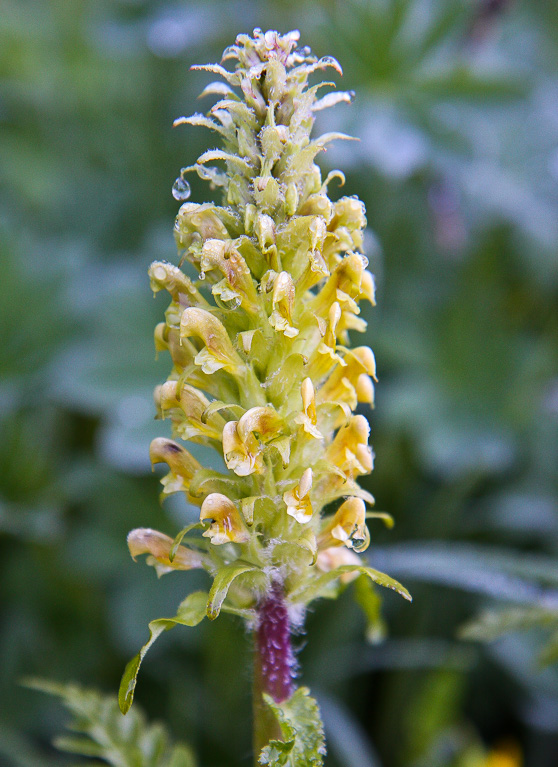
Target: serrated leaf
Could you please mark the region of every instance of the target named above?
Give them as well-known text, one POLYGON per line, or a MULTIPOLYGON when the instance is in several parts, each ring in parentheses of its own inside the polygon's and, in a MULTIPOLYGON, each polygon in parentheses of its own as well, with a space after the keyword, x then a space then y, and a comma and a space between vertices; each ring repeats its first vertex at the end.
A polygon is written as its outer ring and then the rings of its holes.
POLYGON ((317 702, 310 696, 308 688, 301 687, 287 700, 277 704, 270 696, 264 694, 264 700, 274 713, 283 736, 284 740, 272 740, 261 752, 259 759, 260 764, 270 767, 320 767, 323 763, 323 756, 326 752, 323 726, 317 702))
POLYGON ((162 633, 173 628, 177 625, 195 626, 201 622, 205 616, 205 609, 207 597, 206 592, 195 592, 187 597, 180 605, 175 617, 157 619, 149 623, 150 638, 143 646, 138 654, 130 660, 125 669, 120 685, 118 696, 119 708, 124 715, 128 712, 132 704, 140 666, 148 650, 162 633))
POLYGON ((260 755, 260 763, 263 765, 285 765, 294 746, 295 741, 291 740, 287 742, 276 740, 272 740, 262 751, 260 755))
POLYGON ((125 719, 120 712, 115 696, 103 696, 94 690, 82 688, 74 684, 62 684, 40 679, 25 680, 27 686, 59 697, 73 716, 67 727, 73 731, 71 735, 58 737, 54 743, 60 750, 86 757, 92 757, 101 761, 86 762, 92 765, 109 764, 115 767, 196 767, 192 752, 184 743, 170 745, 167 733, 160 724, 149 725, 138 705, 125 719))
POLYGON ((293 592, 289 595, 289 599, 293 602, 301 602, 305 604, 320 596, 326 592, 331 583, 345 573, 350 573, 359 572, 367 576, 375 583, 381 586, 395 591, 409 601, 412 601, 412 597, 406 588, 397 581, 386 574, 367 566, 361 565, 343 565, 315 578, 311 583, 293 592))
POLYGON ((218 617, 224 600, 233 581, 239 576, 247 572, 257 570, 254 566, 244 562, 235 561, 219 569, 216 574, 208 597, 206 608, 207 617, 212 620, 218 617))

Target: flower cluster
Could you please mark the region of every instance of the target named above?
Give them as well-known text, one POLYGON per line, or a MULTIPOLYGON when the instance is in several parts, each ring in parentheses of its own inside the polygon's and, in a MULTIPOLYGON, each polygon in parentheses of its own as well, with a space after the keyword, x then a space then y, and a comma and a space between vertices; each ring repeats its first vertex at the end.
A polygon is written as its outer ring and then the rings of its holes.
POLYGON ((166 262, 153 262, 149 272, 153 291, 167 290, 171 299, 164 321, 155 329, 155 349, 169 352, 173 366, 167 381, 155 390, 158 416, 172 420, 174 440, 159 438, 151 444, 151 460, 168 464, 162 496, 183 491, 189 503, 200 506, 199 520, 174 539, 144 527, 129 533, 131 555, 147 553, 160 574, 175 569, 205 568, 220 584, 227 582, 221 603, 252 618, 260 601, 279 584, 292 616, 313 598, 360 573, 409 597, 399 583, 365 565, 358 555, 369 545, 366 504, 373 504, 372 496, 358 485, 358 478, 373 470, 367 417, 355 413, 359 403, 374 404, 375 358, 369 346, 349 347, 349 331, 366 329, 358 304, 364 300, 374 303, 374 280, 361 251, 366 220, 363 202, 351 195, 331 201, 327 188, 334 179, 344 183, 343 173, 335 170, 323 180, 316 158, 332 140, 351 138, 338 132, 311 137, 316 112, 353 98, 351 92, 320 91, 333 83, 308 84, 311 74, 329 68, 341 74, 340 66, 332 57, 315 58, 308 48, 297 48, 299 34, 255 31, 253 38, 242 34, 224 54, 223 62, 234 61, 234 69, 215 64, 194 68, 220 75, 222 81, 209 83, 201 95, 218 97, 208 113, 179 118, 175 123, 207 127, 220 136, 221 148, 203 152, 195 165, 183 169, 174 187, 175 198, 188 199, 187 173, 193 172, 221 191, 222 204, 183 202, 174 227, 181 268, 166 262), (214 448, 225 461, 222 472, 203 468, 182 443, 193 442, 214 448))

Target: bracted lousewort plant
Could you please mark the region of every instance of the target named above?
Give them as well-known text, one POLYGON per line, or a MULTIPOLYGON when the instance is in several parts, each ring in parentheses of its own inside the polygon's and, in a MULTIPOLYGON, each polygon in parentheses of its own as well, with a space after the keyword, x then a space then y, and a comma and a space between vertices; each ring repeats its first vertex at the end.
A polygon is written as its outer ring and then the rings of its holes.
POLYGON ((174 123, 205 126, 220 136, 221 148, 203 152, 194 166, 183 169, 172 190, 181 205, 174 229, 181 264, 154 262, 149 271, 153 291, 167 290, 172 298, 164 319, 155 330, 156 350, 170 352, 173 370, 154 394, 159 418, 171 418, 174 439, 156 438, 150 446, 151 462, 168 464, 161 496, 183 491, 189 503, 200 506, 199 520, 173 538, 145 527, 131 531, 127 540, 133 557, 144 553, 159 573, 203 567, 214 580, 208 594, 196 591, 185 599, 174 618, 152 621, 150 640, 126 667, 118 700, 124 713, 131 705, 139 666, 149 646, 162 632, 178 624, 195 625, 206 616, 213 621, 221 610, 243 617, 254 642, 254 739, 256 764, 321 764, 324 745, 317 707, 304 688, 295 689, 295 660, 290 636, 301 629, 307 604, 322 595, 335 596, 345 583, 361 575, 410 599, 404 586, 366 565, 359 555, 370 544, 366 517, 390 517, 366 510, 374 500, 356 481, 373 470, 367 417, 354 413, 359 403, 374 403, 375 357, 368 346, 349 347, 349 331, 363 331, 367 325, 359 315, 359 301, 374 302, 374 281, 361 250, 366 222, 363 202, 351 195, 331 202, 327 187, 334 178, 344 183, 343 173, 335 170, 323 180, 315 158, 333 140, 350 138, 335 132, 311 138, 315 112, 352 99, 352 93, 331 91, 322 97, 320 89, 333 83, 308 84, 309 75, 320 70, 342 71, 335 58, 315 58, 308 48, 297 48, 299 33, 255 32, 253 37, 241 34, 222 59, 235 62, 234 70, 215 64, 195 68, 219 75, 223 81, 210 83, 201 94, 219 97, 207 116, 198 113, 174 123), (189 203, 188 172, 194 172, 221 193, 221 203, 189 203), (189 441, 212 447, 223 457, 227 472, 204 468, 183 445, 189 441), (225 171, 209 165, 215 160, 224 163, 225 171))

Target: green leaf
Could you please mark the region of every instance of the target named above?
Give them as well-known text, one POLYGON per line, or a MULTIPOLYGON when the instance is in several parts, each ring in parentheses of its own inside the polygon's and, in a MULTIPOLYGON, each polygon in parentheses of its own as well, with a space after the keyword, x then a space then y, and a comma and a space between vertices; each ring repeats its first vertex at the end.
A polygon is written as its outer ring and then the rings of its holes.
POLYGON ((274 713, 280 728, 284 740, 273 740, 262 749, 259 759, 260 764, 270 767, 320 767, 323 763, 323 756, 326 752, 323 726, 317 702, 311 697, 307 688, 301 687, 287 700, 281 703, 277 703, 269 696, 264 694, 264 700, 274 713))
POLYGON ((289 596, 290 601, 295 602, 307 603, 321 596, 326 593, 331 583, 345 573, 359 572, 369 577, 372 581, 381 586, 394 590, 410 602, 412 598, 408 590, 397 581, 384 573, 363 565, 343 565, 315 578, 310 584, 292 592, 289 596))
POLYGON ((163 618, 154 620, 149 623, 150 638, 137 655, 129 661, 125 669, 120 685, 118 696, 119 706, 123 714, 127 713, 132 705, 138 672, 144 657, 151 646, 162 633, 173 628, 177 625, 197 626, 205 616, 205 610, 207 594, 201 591, 190 594, 180 605, 175 618, 163 618))
POLYGON ((219 569, 216 574, 211 588, 209 593, 209 597, 207 601, 206 610, 207 617, 212 621, 217 618, 232 582, 239 576, 247 572, 257 570, 254 566, 244 562, 235 561, 219 569))
POLYGON ((55 746, 58 750, 78 755, 103 758, 104 750, 101 746, 95 743, 87 737, 59 736, 54 741, 55 746))
POLYGON ((94 690, 82 688, 74 684, 60 684, 44 680, 31 679, 24 682, 28 686, 59 697, 73 716, 67 727, 72 731, 72 735, 56 737, 55 746, 61 750, 81 756, 96 758, 90 765, 103 763, 119 767, 195 767, 195 762, 190 748, 183 743, 171 744, 167 733, 160 724, 148 724, 144 714, 138 706, 126 717, 122 716, 115 696, 104 696, 94 690))

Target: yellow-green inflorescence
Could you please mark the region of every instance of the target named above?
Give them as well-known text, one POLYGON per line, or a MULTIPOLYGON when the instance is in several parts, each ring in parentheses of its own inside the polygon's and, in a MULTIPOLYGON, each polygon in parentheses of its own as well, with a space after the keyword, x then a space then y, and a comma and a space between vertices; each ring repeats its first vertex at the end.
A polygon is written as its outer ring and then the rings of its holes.
POLYGON ((374 280, 361 251, 366 220, 363 202, 351 195, 332 202, 327 187, 335 179, 344 184, 343 173, 334 170, 324 180, 315 159, 332 140, 350 138, 337 132, 310 137, 316 112, 353 98, 351 92, 321 91, 333 83, 307 84, 316 70, 342 70, 333 57, 315 58, 307 48, 297 48, 299 34, 255 31, 253 38, 242 34, 224 54, 223 62, 234 61, 234 69, 215 64, 195 68, 219 75, 223 80, 209 84, 201 95, 219 98, 209 112, 175 120, 175 124, 204 125, 218 134, 222 148, 205 151, 194 166, 184 169, 174 188, 176 197, 187 197, 186 173, 192 171, 221 192, 222 204, 183 202, 174 227, 180 262, 196 279, 169 262, 153 262, 149 271, 153 291, 167 290, 171 298, 164 320, 155 330, 156 351, 169 351, 173 366, 167 381, 155 390, 158 416, 172 419, 174 440, 159 437, 151 445, 151 462, 168 464, 169 471, 163 479, 163 496, 179 492, 200 508, 199 521, 174 539, 145 527, 129 533, 131 555, 147 553, 159 573, 203 567, 215 579, 206 609, 213 619, 221 607, 245 616, 254 628, 258 622, 258 607, 271 591, 279 589, 292 622, 299 623, 308 602, 362 573, 408 597, 406 589, 387 576, 369 568, 359 555, 369 545, 366 508, 374 498, 358 484, 358 477, 372 472, 368 418, 355 412, 359 404, 374 404, 375 358, 369 346, 349 347, 349 330, 364 331, 366 324, 360 315, 359 302, 374 302, 374 280), (212 447, 222 456, 227 471, 204 469, 183 444, 189 441, 212 447), (223 162, 225 171, 210 165, 215 161, 223 162))

